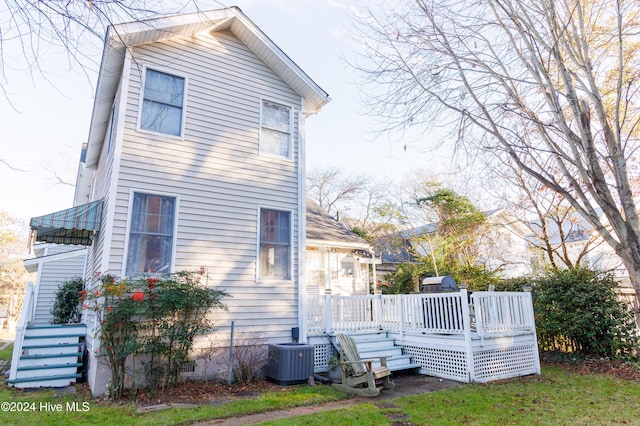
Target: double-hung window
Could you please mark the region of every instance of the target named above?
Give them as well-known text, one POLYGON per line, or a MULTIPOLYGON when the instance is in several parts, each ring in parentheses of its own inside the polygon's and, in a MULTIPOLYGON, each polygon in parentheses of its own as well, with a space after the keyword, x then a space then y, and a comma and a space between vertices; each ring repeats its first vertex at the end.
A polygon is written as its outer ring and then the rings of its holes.
POLYGON ((126 267, 126 275, 131 276, 141 273, 169 273, 171 268, 174 240, 174 230, 176 203, 176 197, 164 196, 140 193, 134 193, 131 218, 126 267))
POLYGON ((146 130, 178 136, 182 135, 184 101, 185 87, 185 79, 151 69, 146 69, 144 88, 143 103, 141 111, 140 128, 146 130))
POLYGON ((261 118, 260 149, 261 152, 291 158, 292 130, 292 108, 287 106, 264 100, 262 102, 261 118))
POLYGON ((269 209, 260 209, 260 216, 259 260, 259 279, 282 279, 289 280, 291 277, 291 213, 286 211, 273 210, 269 209))

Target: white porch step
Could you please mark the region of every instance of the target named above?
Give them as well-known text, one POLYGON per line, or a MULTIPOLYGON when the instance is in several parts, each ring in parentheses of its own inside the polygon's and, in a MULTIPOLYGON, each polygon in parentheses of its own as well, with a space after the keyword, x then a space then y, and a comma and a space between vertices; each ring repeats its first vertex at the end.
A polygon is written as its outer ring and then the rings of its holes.
POLYGON ((45 376, 64 375, 71 375, 77 373, 78 367, 82 367, 82 363, 74 362, 76 363, 64 364, 54 364, 43 366, 29 366, 19 367, 17 371, 17 379, 36 378, 45 376))
MULTIPOLYGON (((398 371, 410 369, 420 368, 421 364, 413 363, 410 355, 402 355, 402 346, 395 345, 395 339, 387 337, 386 332, 377 331, 349 333, 349 335, 354 338, 359 354, 362 359, 374 359, 373 366, 380 367, 380 360, 374 358, 387 357, 387 367, 392 371, 398 371)), ((337 346, 337 338, 332 340, 337 346)))
POLYGON ((82 377, 83 374, 78 373, 70 375, 60 375, 44 376, 28 378, 16 379, 10 382, 12 384, 17 388, 53 387, 63 387, 67 386, 73 382, 76 382, 78 378, 82 377))
POLYGON ((65 343, 43 344, 24 344, 22 347, 23 351, 23 355, 43 355, 66 354, 76 353, 84 348, 84 344, 80 343, 77 340, 73 343, 63 342, 65 343))
POLYGON ((8 383, 18 388, 53 387, 66 386, 83 376, 78 371, 83 365, 81 361, 85 344, 80 339, 85 336, 86 325, 82 324, 78 325, 48 325, 30 326, 25 329, 24 341, 21 347, 21 355, 17 362, 15 378, 8 383))
POLYGON ((82 356, 82 352, 73 352, 75 353, 63 354, 32 355, 24 355, 20 357, 20 361, 18 366, 18 370, 22 367, 28 367, 45 366, 53 364, 68 364, 77 362, 78 358, 82 356))
POLYGON ((60 338, 66 336, 79 337, 85 335, 86 328, 86 324, 70 324, 68 325, 46 325, 28 326, 26 329, 25 339, 45 338, 46 339, 60 338))

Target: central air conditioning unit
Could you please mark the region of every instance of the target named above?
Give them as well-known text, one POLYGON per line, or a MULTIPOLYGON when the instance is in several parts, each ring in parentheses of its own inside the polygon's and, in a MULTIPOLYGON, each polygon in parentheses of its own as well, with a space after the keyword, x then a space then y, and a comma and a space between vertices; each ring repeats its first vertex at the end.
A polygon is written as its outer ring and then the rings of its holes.
POLYGON ((280 385, 288 385, 305 383, 314 372, 314 346, 305 344, 293 343, 286 343, 282 344, 273 344, 269 345, 269 357, 266 369, 266 375, 268 379, 280 385))

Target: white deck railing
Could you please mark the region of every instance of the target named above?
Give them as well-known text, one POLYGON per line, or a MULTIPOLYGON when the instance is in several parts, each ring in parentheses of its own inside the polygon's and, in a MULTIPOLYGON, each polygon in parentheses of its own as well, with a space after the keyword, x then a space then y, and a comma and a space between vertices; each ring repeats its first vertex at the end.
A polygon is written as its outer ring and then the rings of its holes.
POLYGON ((12 355, 12 360, 10 369, 9 380, 14 380, 17 375, 18 362, 22 353, 22 348, 27 327, 33 320, 35 313, 35 290, 33 284, 29 282, 26 289, 20 316, 17 326, 12 355))
POLYGON ((535 332, 535 327, 533 310, 532 305, 531 293, 527 292, 474 292, 471 296, 471 301, 474 310, 476 323, 476 331, 482 336, 492 333, 519 332, 535 332))
POLYGON ((458 292, 430 294, 390 295, 334 296, 330 295, 310 296, 308 306, 308 333, 354 332, 362 330, 379 329, 402 333, 447 334, 462 334, 469 333, 474 329, 481 336, 512 332, 535 332, 535 327, 530 293, 504 292, 474 292, 468 299, 467 291, 463 289, 458 292))

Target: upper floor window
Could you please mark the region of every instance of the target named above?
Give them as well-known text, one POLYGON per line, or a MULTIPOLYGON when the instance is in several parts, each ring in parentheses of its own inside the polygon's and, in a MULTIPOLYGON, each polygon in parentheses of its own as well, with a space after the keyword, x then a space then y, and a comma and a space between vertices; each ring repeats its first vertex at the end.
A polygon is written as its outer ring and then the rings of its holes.
POLYGON ((292 108, 287 106, 264 100, 262 102, 261 122, 260 145, 261 152, 291 158, 292 108))
POLYGON ((140 128, 146 130, 178 136, 182 136, 185 80, 186 79, 150 69, 146 69, 144 88, 143 102, 141 114, 140 128))
POLYGON ((172 197, 140 193, 134 193, 130 226, 126 269, 126 276, 131 276, 141 273, 170 273, 174 241, 174 231, 176 198, 172 197))
POLYGON ((264 279, 285 279, 287 280, 291 278, 291 213, 286 211, 282 211, 267 209, 261 209, 260 214, 259 268, 259 278, 264 279))

